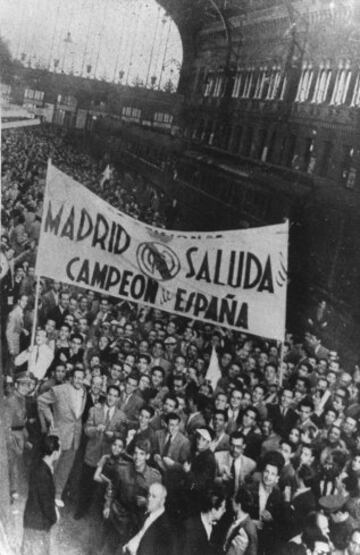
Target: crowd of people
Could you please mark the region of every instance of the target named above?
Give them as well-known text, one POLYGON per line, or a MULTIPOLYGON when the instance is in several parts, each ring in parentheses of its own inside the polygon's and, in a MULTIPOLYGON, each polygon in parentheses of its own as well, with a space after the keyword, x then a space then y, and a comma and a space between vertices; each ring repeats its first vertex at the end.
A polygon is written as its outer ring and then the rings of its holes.
POLYGON ((67 144, 61 132, 50 127, 3 132, 2 147, 2 230, 1 310, 7 418, 7 433, 10 491, 13 501, 19 496, 20 464, 27 459, 29 491, 24 514, 23 553, 49 553, 49 531, 67 504, 72 504, 74 520, 91 523, 92 553, 144 555, 199 555, 314 554, 354 555, 360 553, 360 368, 345 368, 338 354, 330 349, 326 307, 322 301, 306 322, 303 338, 288 334, 282 349, 276 343, 178 316, 41 278, 37 315, 34 308, 36 279, 34 271, 48 156, 52 163, 124 212, 158 226, 166 226, 166 214, 160 194, 139 176, 116 171, 104 182, 104 164, 67 144), (216 383, 209 377, 208 368, 215 364, 221 374, 216 383), (35 342, 31 342, 32 325, 36 317, 35 342))

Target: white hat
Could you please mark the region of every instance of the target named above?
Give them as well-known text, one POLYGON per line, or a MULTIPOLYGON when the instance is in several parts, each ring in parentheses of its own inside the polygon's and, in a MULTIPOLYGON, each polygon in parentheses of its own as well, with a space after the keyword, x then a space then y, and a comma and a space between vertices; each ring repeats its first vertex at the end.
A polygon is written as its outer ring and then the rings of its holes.
POLYGON ((195 431, 200 435, 206 440, 209 442, 213 441, 212 440, 211 434, 207 428, 199 428, 195 431))

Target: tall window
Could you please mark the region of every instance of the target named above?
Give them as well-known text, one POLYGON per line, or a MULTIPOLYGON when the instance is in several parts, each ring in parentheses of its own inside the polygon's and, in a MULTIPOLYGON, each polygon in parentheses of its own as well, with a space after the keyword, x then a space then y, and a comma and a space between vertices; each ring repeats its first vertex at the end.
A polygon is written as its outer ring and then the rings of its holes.
POLYGON ((242 71, 238 71, 236 74, 233 87, 232 94, 232 98, 238 98, 239 96, 243 80, 243 73, 242 71))
POLYGON ((255 88, 254 94, 254 98, 259 99, 263 98, 265 87, 268 81, 268 74, 267 69, 266 67, 262 67, 259 72, 255 88))
POLYGON ((224 89, 224 77, 223 73, 218 73, 216 77, 214 86, 213 95, 215 97, 219 97, 223 95, 224 89))
POLYGON ((122 117, 124 118, 128 118, 136 120, 140 120, 141 114, 141 109, 136 108, 131 106, 123 106, 122 111, 122 117))
POLYGON ((332 71, 330 67, 330 63, 328 62, 320 66, 317 77, 315 85, 314 92, 312 100, 313 103, 320 104, 326 101, 328 93, 331 77, 332 71))
POLYGON ((30 89, 25 89, 24 98, 27 99, 32 99, 41 101, 44 97, 44 92, 42 91, 30 89))
POLYGON ((287 77, 288 76, 284 75, 282 84, 279 99, 282 100, 283 100, 285 95, 287 84, 287 77))
POLYGON ((161 124, 171 124, 173 120, 173 116, 171 114, 164 112, 166 113, 160 112, 156 112, 154 115, 154 121, 161 124))
POLYGON ((314 72, 311 63, 304 63, 298 86, 297 93, 295 98, 295 102, 304 102, 308 100, 310 92, 311 85, 314 77, 314 72))
POLYGON ((330 104, 334 105, 338 105, 345 104, 349 88, 352 73, 350 67, 350 61, 348 60, 346 61, 341 61, 337 72, 333 91, 331 99, 330 104))
POLYGON ((205 82, 204 95, 206 97, 211 96, 214 88, 215 82, 215 74, 213 73, 209 73, 207 77, 205 82))
POLYGON ((249 98, 250 96, 253 84, 254 74, 254 69, 250 68, 245 73, 244 80, 244 84, 241 95, 242 98, 249 98))
POLYGON ((355 83, 353 91, 352 98, 350 106, 353 107, 360 107, 360 72, 358 72, 355 83))
POLYGON ((279 93, 279 90, 281 82, 281 76, 282 76, 281 72, 280 67, 278 67, 274 66, 270 74, 269 78, 269 82, 268 89, 266 97, 267 100, 273 100, 277 98, 279 93))

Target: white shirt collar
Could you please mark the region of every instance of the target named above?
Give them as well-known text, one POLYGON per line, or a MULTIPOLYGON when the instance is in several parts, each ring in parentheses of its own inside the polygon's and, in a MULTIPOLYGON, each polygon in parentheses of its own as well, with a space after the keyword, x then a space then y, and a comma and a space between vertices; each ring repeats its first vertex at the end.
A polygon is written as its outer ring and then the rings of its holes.
POLYGON ((208 540, 210 540, 210 538, 212 531, 212 526, 208 521, 203 513, 201 513, 200 516, 202 522, 204 526, 207 536, 208 540))
POLYGON ((153 522, 158 518, 165 512, 165 508, 163 507, 149 514, 146 519, 144 524, 150 522, 152 523, 153 522))
POLYGON ((111 407, 110 407, 107 405, 105 405, 105 414, 106 416, 107 414, 110 421, 113 416, 116 408, 115 405, 111 407))

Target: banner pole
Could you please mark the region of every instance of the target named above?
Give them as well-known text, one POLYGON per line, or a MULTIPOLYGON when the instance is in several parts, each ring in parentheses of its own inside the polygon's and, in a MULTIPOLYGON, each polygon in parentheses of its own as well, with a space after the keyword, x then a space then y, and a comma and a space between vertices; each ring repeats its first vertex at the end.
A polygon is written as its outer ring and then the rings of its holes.
POLYGON ((284 353, 284 341, 281 341, 280 345, 280 349, 279 368, 279 386, 282 387, 283 385, 283 378, 284 378, 283 374, 283 370, 282 365, 283 367, 284 353))
MULTIPOLYGON (((37 277, 36 286, 35 298, 34 311, 34 315, 32 329, 30 347, 33 348, 35 340, 36 329, 37 325, 38 313, 39 298, 40 292, 40 276, 38 273, 37 277)), ((48 158, 47 171, 46 180, 48 180, 48 176, 49 170, 52 164, 51 159, 51 157, 48 158)), ((38 252, 37 255, 38 257, 38 252)))
POLYGON ((34 314, 31 338, 30 347, 33 348, 35 340, 36 329, 37 323, 37 317, 39 301, 40 287, 40 276, 37 276, 36 287, 35 297, 34 314))

